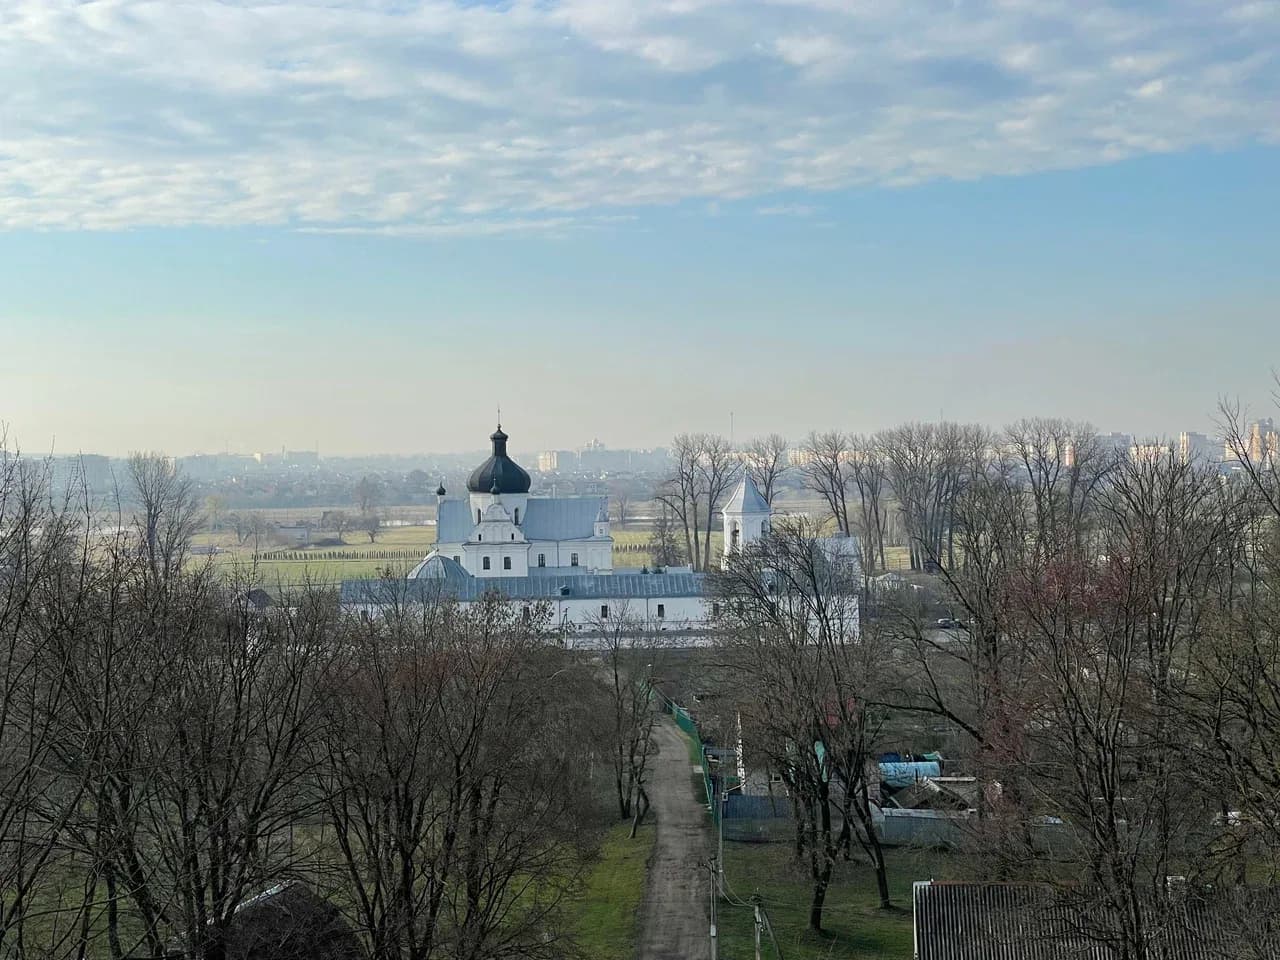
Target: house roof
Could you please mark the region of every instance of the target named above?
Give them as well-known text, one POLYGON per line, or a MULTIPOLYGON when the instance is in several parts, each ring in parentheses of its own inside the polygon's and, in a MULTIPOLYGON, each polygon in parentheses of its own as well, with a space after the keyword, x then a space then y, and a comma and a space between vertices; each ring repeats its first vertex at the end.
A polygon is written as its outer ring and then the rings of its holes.
POLYGON ((342 581, 340 596, 343 603, 385 604, 395 600, 399 602, 424 601, 449 597, 466 602, 476 601, 491 592, 515 600, 683 598, 703 596, 704 575, 695 573, 669 573, 557 576, 490 577, 480 578, 467 575, 463 577, 421 577, 403 580, 368 579, 342 581))
MULTIPOLYGON (((589 539, 593 537, 596 519, 605 507, 606 498, 590 496, 554 498, 530 497, 525 505, 520 526, 527 540, 555 541, 589 539)), ((439 504, 437 519, 437 540, 441 543, 461 543, 468 539, 475 525, 469 501, 462 499, 446 499, 439 504)))
MULTIPOLYGON (((1039 885, 918 881, 913 890, 916 960, 1117 960, 1120 955, 1109 942, 1099 914, 1091 905, 1086 892, 1039 885)), ((1170 960, 1217 960, 1229 956, 1275 956, 1280 937, 1270 921, 1280 900, 1280 891, 1267 889, 1207 900, 1190 892, 1152 925, 1170 960)))

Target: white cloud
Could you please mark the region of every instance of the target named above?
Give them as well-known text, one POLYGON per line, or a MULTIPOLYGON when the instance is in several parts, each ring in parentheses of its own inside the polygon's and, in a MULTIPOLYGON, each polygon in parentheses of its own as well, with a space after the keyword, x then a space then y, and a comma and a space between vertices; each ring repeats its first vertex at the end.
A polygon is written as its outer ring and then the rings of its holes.
POLYGON ((433 0, 11 0, 0 6, 0 228, 117 229, 141 225, 260 224, 415 235, 577 229, 650 205, 812 192, 856 185, 1006 175, 1101 163, 1150 152, 1280 139, 1280 7, 1267 1, 1229 5, 1180 0, 1146 6, 1065 0, 890 3, 886 0, 512 0, 494 5, 433 0))

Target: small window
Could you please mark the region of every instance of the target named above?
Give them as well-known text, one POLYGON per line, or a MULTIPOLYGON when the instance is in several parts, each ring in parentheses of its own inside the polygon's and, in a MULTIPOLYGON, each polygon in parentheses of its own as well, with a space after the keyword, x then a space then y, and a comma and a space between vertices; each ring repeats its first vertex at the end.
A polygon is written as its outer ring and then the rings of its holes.
POLYGON ((665 618, 665 605, 660 602, 657 606, 657 617, 661 619, 665 618))
POLYGON ((570 565, 574 567, 579 566, 579 554, 575 552, 571 554, 571 560, 570 565))
POLYGON ((514 523, 519 526, 520 520, 520 511, 518 507, 514 509, 514 523))
POLYGON ((476 514, 476 520, 477 524, 482 522, 481 510, 478 507, 476 514))
POLYGON ((539 553, 537 559, 537 567, 546 567, 546 555, 543 553, 539 553))
POLYGON ((478 541, 483 541, 483 534, 478 534, 478 541))
POLYGON ((503 557, 503 569, 508 570, 512 569, 512 562, 510 557, 503 557))
POLYGON ((490 557, 486 556, 482 560, 482 566, 483 570, 491 570, 491 561, 490 557))
POLYGON ((453 561, 460 563, 461 561, 461 557, 457 555, 453 556, 453 561))
POLYGON ((601 605, 600 610, 600 615, 602 619, 607 619, 609 615, 609 610, 608 605, 601 605))
POLYGON ((720 614, 720 607, 719 603, 713 602, 711 611, 712 617, 718 617, 720 614))
POLYGON ((512 533, 510 537, 511 540, 514 541, 515 537, 514 533, 512 533))

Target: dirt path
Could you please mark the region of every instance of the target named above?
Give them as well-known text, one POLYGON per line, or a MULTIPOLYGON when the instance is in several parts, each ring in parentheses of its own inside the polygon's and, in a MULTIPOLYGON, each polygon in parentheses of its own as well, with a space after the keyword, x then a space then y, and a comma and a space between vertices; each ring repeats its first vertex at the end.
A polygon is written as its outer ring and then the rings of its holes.
POLYGON ((669 717, 659 721, 653 733, 660 749, 652 764, 648 790, 656 820, 656 841, 641 913, 641 927, 638 960, 707 960, 709 956, 709 923, 707 918, 709 883, 706 864, 710 851, 706 809, 693 800, 690 783, 691 765, 685 740, 669 717))

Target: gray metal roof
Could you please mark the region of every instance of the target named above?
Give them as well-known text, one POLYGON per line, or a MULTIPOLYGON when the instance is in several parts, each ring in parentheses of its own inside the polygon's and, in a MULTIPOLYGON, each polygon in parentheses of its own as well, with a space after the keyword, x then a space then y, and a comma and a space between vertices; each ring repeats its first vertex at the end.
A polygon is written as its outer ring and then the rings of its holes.
MULTIPOLYGON (((1120 952, 1098 903, 1083 889, 1070 890, 1018 883, 917 882, 913 890, 916 960, 1119 960, 1120 952)), ((1170 960, 1218 960, 1230 956, 1276 956, 1276 933, 1269 922, 1253 922, 1274 915, 1277 897, 1275 890, 1256 890, 1208 901, 1191 892, 1160 916, 1151 904, 1150 928, 1158 946, 1170 960)))
POLYGON ((763 497, 752 479, 748 476, 744 476, 722 510, 726 513, 753 514, 770 514, 770 507, 763 497))
MULTIPOLYGON (((559 498, 529 497, 520 526, 527 540, 551 541, 590 539, 594 534, 594 524, 606 501, 605 497, 590 496, 559 498)), ((459 543, 467 540, 475 525, 468 499, 446 499, 439 504, 437 523, 437 541, 443 543, 459 543)))
POLYGON ((437 553, 433 551, 408 573, 407 579, 425 579, 458 581, 471 576, 460 563, 449 557, 437 553))
POLYGON ((588 599, 632 599, 698 597, 703 595, 704 575, 691 573, 656 573, 646 574, 508 577, 430 577, 401 580, 368 579, 342 581, 340 596, 343 603, 387 603, 394 599, 400 602, 449 596, 462 601, 474 601, 491 591, 516 600, 588 599))

